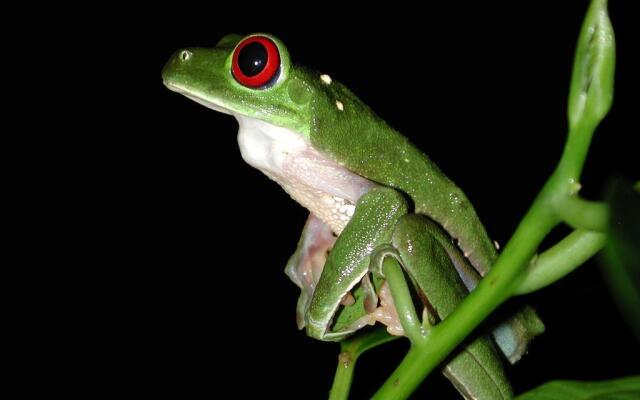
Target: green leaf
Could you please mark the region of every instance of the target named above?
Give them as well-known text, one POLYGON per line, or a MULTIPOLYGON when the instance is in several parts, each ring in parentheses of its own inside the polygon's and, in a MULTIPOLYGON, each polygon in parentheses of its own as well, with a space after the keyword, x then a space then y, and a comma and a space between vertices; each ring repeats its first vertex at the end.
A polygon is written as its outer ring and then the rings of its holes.
POLYGON ((592 0, 583 24, 578 41, 575 56, 569 98, 568 115, 571 128, 584 124, 595 125, 606 115, 612 103, 615 60, 615 43, 613 30, 607 12, 607 0, 592 0))
POLYGON ((610 214, 608 232, 609 238, 604 250, 605 262, 603 266, 603 272, 613 295, 640 343, 640 289, 640 193, 633 188, 631 183, 616 179, 610 186, 609 194, 610 214))
POLYGON ((592 382, 586 381, 567 381, 559 380, 546 383, 532 390, 517 397, 516 400, 564 400, 568 399, 577 400, 602 400, 607 399, 614 400, 636 400, 640 398, 640 375, 613 380, 592 382))

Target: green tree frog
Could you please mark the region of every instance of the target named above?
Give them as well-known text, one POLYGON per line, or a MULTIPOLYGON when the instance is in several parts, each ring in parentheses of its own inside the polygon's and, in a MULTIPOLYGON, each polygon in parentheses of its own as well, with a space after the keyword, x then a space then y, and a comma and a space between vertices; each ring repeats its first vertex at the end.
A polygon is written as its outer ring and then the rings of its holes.
MULTIPOLYGON (((246 36, 228 35, 221 39, 215 48, 190 48, 177 51, 162 70, 163 83, 170 89, 214 110, 234 116, 239 123, 238 142, 243 159, 280 185, 292 198, 311 211, 297 248, 286 267, 286 274, 302 289, 297 308, 297 323, 313 338, 330 341, 342 340, 365 326, 380 322, 394 335, 404 335, 391 295, 379 264, 386 257, 394 257, 401 263, 420 301, 423 317, 435 323, 447 316, 490 268, 498 254, 467 197, 428 157, 379 117, 350 91, 328 75, 293 64, 284 43, 272 35, 259 33, 246 36)), ((479 336, 465 346, 442 368, 445 374, 466 398, 509 398, 512 392, 490 336, 479 336)), ((527 307, 496 328, 493 334, 499 347, 511 362, 517 361, 525 350, 528 341, 544 329, 533 310, 527 307)))

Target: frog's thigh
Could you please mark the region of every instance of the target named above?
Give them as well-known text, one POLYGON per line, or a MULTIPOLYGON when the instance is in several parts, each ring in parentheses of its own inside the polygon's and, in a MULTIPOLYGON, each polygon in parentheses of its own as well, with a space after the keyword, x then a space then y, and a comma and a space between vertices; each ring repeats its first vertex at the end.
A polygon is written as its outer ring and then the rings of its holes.
POLYGON ((404 267, 411 278, 418 292, 427 296, 433 308, 438 319, 442 319, 452 312, 468 293, 447 253, 431 232, 431 222, 425 217, 414 214, 408 214, 399 219, 393 234, 392 239, 393 248, 396 248, 403 262, 404 267))
POLYGON ((295 252, 290 258, 285 269, 286 274, 301 290, 296 309, 296 319, 299 330, 304 328, 304 314, 321 274, 328 255, 334 244, 337 239, 328 225, 323 222, 313 214, 309 214, 295 252))
MULTIPOLYGON (((427 310, 435 320, 443 320, 462 302, 467 293, 466 289, 445 250, 431 233, 429 227, 429 221, 418 215, 405 215, 398 222, 392 238, 393 245, 398 251, 403 261, 403 265, 420 295, 420 298, 428 304, 427 310)), ((502 363, 491 342, 485 335, 467 345, 449 360, 443 371, 447 377, 466 398, 481 399, 498 399, 511 397, 511 389, 504 373, 502 363)))

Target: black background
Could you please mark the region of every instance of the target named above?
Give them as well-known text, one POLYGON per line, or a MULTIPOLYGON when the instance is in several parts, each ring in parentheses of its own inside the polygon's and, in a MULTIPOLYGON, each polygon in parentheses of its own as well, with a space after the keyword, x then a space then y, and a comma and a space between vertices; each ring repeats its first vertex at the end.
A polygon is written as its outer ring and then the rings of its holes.
MULTIPOLYGON (((131 119, 107 140, 116 150, 111 161, 115 171, 123 171, 113 198, 125 217, 116 246, 133 251, 121 278, 131 284, 121 332, 127 347, 124 378, 159 392, 189 397, 194 393, 232 390, 237 398, 257 390, 265 396, 325 399, 333 378, 338 345, 312 340, 296 329, 294 316, 298 290, 282 271, 296 243, 307 213, 275 184, 242 161, 236 144, 236 120, 205 108, 164 88, 159 75, 163 64, 176 49, 189 46, 212 47, 225 33, 271 32, 288 46, 293 62, 310 66, 346 84, 381 116, 425 151, 468 194, 492 237, 504 245, 559 158, 566 132, 566 104, 574 47, 588 1, 561 2, 510 2, 486 4, 363 5, 348 12, 346 4, 306 3, 297 6, 237 4, 225 9, 217 5, 168 7, 127 15, 132 28, 120 61, 120 70, 141 72, 133 91, 121 89, 122 108, 131 119)), ((592 261, 564 280, 526 298, 545 320, 548 331, 534 342, 527 357, 508 371, 517 394, 551 379, 604 379, 640 372, 637 346, 607 293, 596 262, 592 261)), ((600 199, 607 178, 617 173, 637 180, 637 146, 631 143, 636 134, 638 63, 633 58, 638 46, 630 1, 612 1, 610 7, 618 48, 615 102, 612 111, 596 133, 582 178, 584 197, 600 199)), ((359 364, 352 393, 355 399, 368 398, 399 362, 407 345, 402 340, 365 355, 359 364)), ((458 398, 440 374, 432 374, 414 397, 458 398)), ((561 229, 552 236, 557 240, 566 230, 561 229)))

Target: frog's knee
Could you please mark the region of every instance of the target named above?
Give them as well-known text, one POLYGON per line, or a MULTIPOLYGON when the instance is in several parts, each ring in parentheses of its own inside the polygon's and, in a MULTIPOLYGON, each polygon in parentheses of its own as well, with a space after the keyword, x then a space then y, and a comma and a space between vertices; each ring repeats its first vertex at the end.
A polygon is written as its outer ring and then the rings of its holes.
POLYGON ((405 256, 410 257, 429 255, 440 255, 445 251, 432 233, 433 222, 424 216, 416 214, 407 214, 399 218, 392 235, 392 242, 393 246, 406 252, 405 256))
POLYGON ((357 207, 363 206, 366 207, 377 207, 394 208, 400 211, 408 212, 408 204, 403 194, 391 188, 385 187, 377 187, 370 190, 361 197, 357 203, 357 207))

